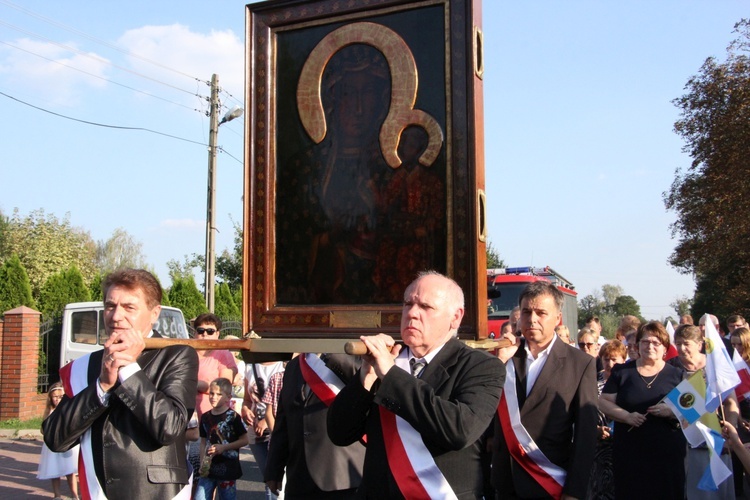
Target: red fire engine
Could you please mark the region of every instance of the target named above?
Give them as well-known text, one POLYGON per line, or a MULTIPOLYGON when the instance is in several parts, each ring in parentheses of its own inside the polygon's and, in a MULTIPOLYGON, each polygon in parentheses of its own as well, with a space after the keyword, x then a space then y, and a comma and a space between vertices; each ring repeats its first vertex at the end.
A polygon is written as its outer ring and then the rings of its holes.
POLYGON ((488 299, 488 338, 499 338, 501 325, 507 320, 513 308, 519 305, 519 296, 521 292, 528 283, 543 280, 549 281, 556 285, 563 294, 565 298, 563 309, 562 323, 568 326, 572 336, 577 330, 577 293, 573 284, 551 268, 547 267, 519 267, 487 269, 488 299))

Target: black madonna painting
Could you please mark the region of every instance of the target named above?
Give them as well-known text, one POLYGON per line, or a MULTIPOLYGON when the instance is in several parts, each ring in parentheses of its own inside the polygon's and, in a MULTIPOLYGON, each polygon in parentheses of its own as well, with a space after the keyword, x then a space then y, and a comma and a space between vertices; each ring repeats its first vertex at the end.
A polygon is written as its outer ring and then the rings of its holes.
POLYGON ((304 23, 276 31, 275 118, 275 303, 280 306, 399 304, 405 287, 420 270, 432 269, 446 273, 448 175, 445 142, 447 122, 445 8, 428 2, 418 8, 345 18, 324 23, 304 23))

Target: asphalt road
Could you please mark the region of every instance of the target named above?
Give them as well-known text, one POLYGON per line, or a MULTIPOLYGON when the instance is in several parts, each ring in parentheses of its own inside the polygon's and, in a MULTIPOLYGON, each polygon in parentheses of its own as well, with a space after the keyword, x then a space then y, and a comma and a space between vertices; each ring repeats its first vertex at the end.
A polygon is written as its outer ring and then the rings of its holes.
MULTIPOLYGON (((0 438, 0 500, 47 498, 52 498, 52 492, 49 480, 37 480, 36 476, 41 449, 41 440, 37 431, 27 433, 25 438, 18 439, 0 438)), ((237 483, 238 499, 257 500, 263 500, 265 496, 261 473, 248 447, 241 450, 241 459, 243 476, 237 483)), ((62 495, 66 496, 70 495, 66 482, 63 478, 61 482, 62 495)))

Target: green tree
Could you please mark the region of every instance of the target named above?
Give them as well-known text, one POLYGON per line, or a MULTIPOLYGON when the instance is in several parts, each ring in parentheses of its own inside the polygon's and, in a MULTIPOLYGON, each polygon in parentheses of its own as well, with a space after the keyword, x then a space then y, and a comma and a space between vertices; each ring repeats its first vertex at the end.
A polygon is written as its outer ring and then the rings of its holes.
POLYGON ((587 318, 598 317, 602 328, 602 335, 607 338, 613 338, 615 332, 619 323, 619 318, 626 314, 633 314, 640 317, 640 307, 632 296, 623 295, 623 289, 620 285, 604 284, 600 289, 578 299, 578 324, 579 328, 584 326, 587 318))
MULTIPOLYGON (((223 250, 216 260, 216 275, 218 279, 226 283, 233 292, 242 286, 243 262, 243 231, 241 225, 234 221, 233 222, 235 232, 234 239, 234 246, 232 252, 227 249, 223 250)), ((203 258, 203 269, 205 269, 205 263, 203 258)))
POLYGON ((168 293, 168 299, 172 306, 180 308, 187 319, 192 319, 200 314, 208 311, 204 298, 199 290, 192 275, 173 279, 172 285, 168 293))
POLYGON ((113 231, 112 235, 108 240, 97 242, 96 255, 96 265, 99 272, 105 275, 119 268, 145 268, 147 265, 146 259, 142 252, 142 243, 138 241, 126 231, 122 228, 118 228, 113 231))
POLYGON ((686 296, 682 296, 675 299, 676 300, 669 305, 675 310, 678 318, 682 316, 690 313, 693 303, 693 299, 686 296))
POLYGON ((91 294, 89 288, 84 284, 82 276, 80 272, 74 265, 69 268, 50 276, 40 290, 39 302, 39 309, 43 315, 48 316, 61 312, 66 304, 74 302, 83 302, 91 300, 91 294))
POLYGON ((613 307, 613 313, 617 316, 633 315, 641 319, 641 314, 640 307, 636 300, 632 296, 626 295, 620 295, 615 300, 613 307))
POLYGON ((499 252, 494 246, 492 242, 488 240, 486 246, 486 257, 487 263, 486 265, 487 269, 503 268, 505 265, 503 260, 500 256, 499 252))
POLYGON ((38 297, 42 286, 51 275, 74 264, 80 271, 86 284, 90 282, 95 273, 95 250, 96 246, 88 232, 71 226, 68 214, 61 220, 51 214, 47 214, 41 209, 30 212, 28 216, 22 217, 16 208, 8 221, 4 246, 0 251, 0 262, 13 254, 17 254, 29 277, 33 297, 38 297))
POLYGON ((603 315, 605 305, 603 301, 594 294, 593 293, 582 297, 578 300, 578 327, 580 328, 584 326, 587 318, 595 316, 600 317, 603 315))
POLYGON ((217 284, 215 294, 215 314, 224 319, 229 319, 238 320, 241 316, 240 310, 234 301, 231 290, 226 282, 217 284))
POLYGON ((7 218, 0 209, 0 261, 2 261, 8 246, 7 242, 10 223, 8 217, 7 218))
POLYGON ((618 285, 604 284, 601 288, 602 296, 607 310, 612 311, 615 305, 617 298, 623 294, 623 288, 618 285))
POLYGON ((0 268, 0 314, 20 306, 36 307, 32 296, 29 277, 20 260, 17 254, 12 254, 3 264, 0 268))
POLYGON ((237 289, 232 291, 233 298, 234 302, 238 307, 240 310, 240 316, 242 312, 243 298, 243 290, 241 285, 237 289))
MULTIPOLYGON (((233 221, 235 233, 234 238, 234 246, 232 250, 226 249, 216 256, 215 273, 217 283, 226 283, 234 295, 241 288, 243 275, 243 233, 241 225, 233 221)), ((183 263, 173 259, 167 262, 170 276, 173 281, 177 277, 184 277, 188 275, 193 275, 197 268, 204 277, 206 272, 205 255, 194 253, 190 256, 185 255, 183 263)), ((201 280, 200 287, 205 288, 201 280)), ((236 300, 234 304, 240 304, 236 300)))
POLYGON ((92 301, 103 301, 102 283, 104 278, 101 273, 97 272, 92 279, 89 285, 89 290, 92 301))
POLYGON ((750 312, 750 229, 750 178, 747 174, 747 160, 750 156, 750 60, 747 55, 750 44, 750 22, 743 20, 735 25, 736 38, 728 47, 726 61, 722 62, 713 57, 706 59, 697 74, 688 80, 685 94, 673 101, 680 111, 680 118, 675 124, 675 130, 685 143, 683 149, 692 159, 690 168, 676 171, 674 181, 664 198, 666 208, 675 212, 677 220, 671 225, 672 235, 679 240, 668 262, 684 274, 695 274, 697 284, 692 312, 699 314, 708 311, 721 317, 734 312, 746 315, 750 312))
POLYGON ((203 258, 194 253, 192 257, 185 255, 182 263, 175 259, 171 259, 166 263, 171 281, 173 281, 191 276, 194 276, 194 268, 202 266, 203 258))

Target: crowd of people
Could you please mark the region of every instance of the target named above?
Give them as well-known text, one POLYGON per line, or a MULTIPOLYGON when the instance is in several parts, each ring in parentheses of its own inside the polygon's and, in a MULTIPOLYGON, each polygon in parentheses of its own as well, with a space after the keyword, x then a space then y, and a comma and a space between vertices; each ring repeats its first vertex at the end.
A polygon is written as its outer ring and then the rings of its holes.
MULTIPOLYGON (((264 476, 268 500, 283 495, 289 499, 326 498, 660 498, 670 499, 733 498, 744 489, 743 471, 750 467, 750 453, 742 443, 750 441, 750 402, 741 394, 724 397, 718 413, 707 413, 700 421, 723 432, 727 444, 719 457, 735 476, 707 492, 700 483, 712 456, 706 444, 691 447, 665 398, 681 381, 707 370, 704 336, 706 319, 721 331, 717 318, 707 315, 695 326, 691 317, 682 317, 672 337, 662 323, 624 316, 611 339, 605 338, 598 318, 590 317, 579 331, 561 324, 563 296, 546 281, 530 283, 521 294, 518 306, 500 332, 511 343, 492 354, 470 348, 456 338, 465 308, 462 290, 451 278, 425 271, 405 290, 399 342, 385 334, 361 336, 368 353, 358 358, 341 354, 301 353, 288 362, 238 364, 233 353, 219 349, 199 351, 176 345, 161 350, 144 350, 144 338, 158 334, 150 328, 160 311, 160 285, 148 271, 121 269, 104 280, 106 342, 103 350, 76 360, 61 370, 62 384, 51 387, 43 428, 45 442, 38 478, 51 479, 55 498, 60 496, 60 477, 65 477, 76 496, 79 471, 82 498, 236 498, 236 481, 241 475, 239 448, 249 445, 264 476), (80 448, 81 469, 70 464, 80 448)), ((726 349, 750 362, 750 330, 741 315, 727 318, 726 349)), ((223 325, 214 314, 203 314, 193 321, 199 338, 218 339, 223 325)))

